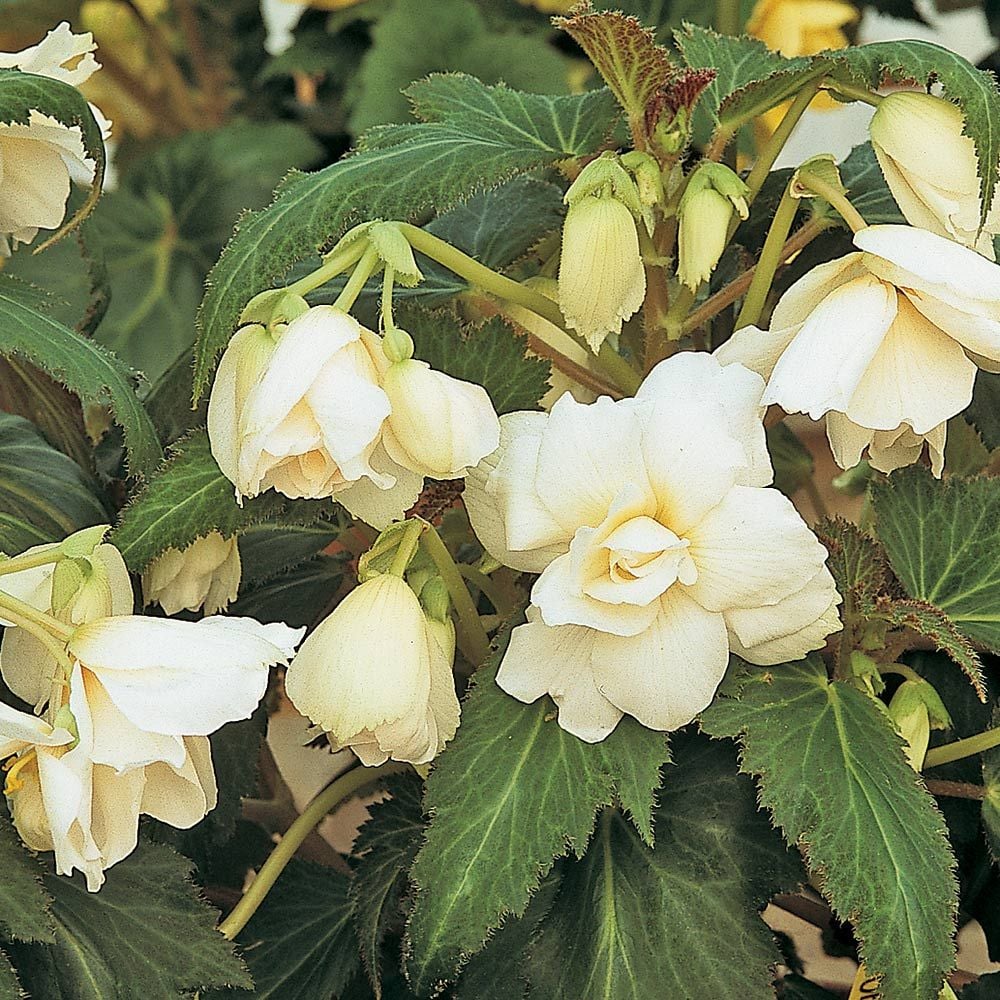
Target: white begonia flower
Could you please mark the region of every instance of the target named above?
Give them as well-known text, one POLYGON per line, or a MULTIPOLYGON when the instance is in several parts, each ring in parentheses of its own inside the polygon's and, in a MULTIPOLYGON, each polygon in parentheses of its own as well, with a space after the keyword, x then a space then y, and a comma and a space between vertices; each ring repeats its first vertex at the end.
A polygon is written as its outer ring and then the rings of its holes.
MULTIPOLYGON (((72 665, 67 701, 77 730, 77 742, 67 751, 68 741, 51 736, 62 706, 52 704, 53 679, 61 667, 48 649, 23 628, 6 627, 0 649, 0 673, 13 694, 40 709, 48 702, 47 721, 24 715, 51 742, 53 749, 36 748, 37 761, 22 754, 10 769, 15 776, 9 797, 14 822, 26 843, 35 849, 56 851, 57 871, 68 874, 74 867, 85 872, 91 892, 101 887, 104 871, 134 850, 140 813, 180 828, 189 828, 215 806, 217 794, 208 735, 229 721, 249 717, 265 691, 269 665, 288 662, 304 630, 241 618, 207 618, 195 623, 132 616, 132 587, 121 554, 112 545, 100 544, 87 559, 68 560, 3 576, 1 589, 77 627, 66 645, 72 665), (56 608, 61 570, 81 561, 92 565, 66 603, 56 608)), ((0 756, 21 751, 9 741, 19 739, 17 727, 7 726, 0 707, 0 756)), ((55 543, 27 550, 32 553, 58 547, 55 543)))
POLYGON ((558 278, 559 304, 569 327, 578 331, 595 353, 610 333, 620 334, 623 321, 632 316, 642 305, 645 295, 645 273, 640 253, 635 218, 628 207, 611 194, 589 194, 574 201, 568 209, 562 232, 562 246, 558 278))
POLYGON ((856 465, 867 446, 871 465, 885 473, 916 461, 926 440, 935 476, 943 470, 946 421, 970 404, 977 366, 996 371, 1000 356, 1000 267, 971 249, 926 230, 900 225, 869 226, 853 236, 859 251, 814 268, 787 290, 774 309, 769 332, 746 326, 714 353, 724 363, 740 362, 768 379, 762 403, 779 405, 789 413, 804 412, 814 419, 827 415, 826 428, 835 459, 843 469, 856 465))
POLYGON ((653 729, 672 730, 686 724, 710 703, 726 669, 731 648, 753 663, 770 664, 796 659, 821 646, 839 624, 836 607, 840 600, 825 564, 826 552, 785 497, 767 486, 773 478, 761 420, 762 379, 739 365, 722 366, 708 354, 679 354, 653 368, 635 398, 616 402, 605 397, 585 406, 564 395, 548 414, 518 413, 503 417, 501 446, 468 480, 464 497, 474 529, 489 553, 512 568, 542 573, 532 591, 527 624, 515 628, 496 680, 505 691, 526 702, 549 693, 559 707, 559 725, 586 741, 603 740, 626 713, 653 729))
POLYGON ((880 101, 870 124, 872 145, 887 183, 898 205, 909 223, 951 239, 976 250, 991 260, 995 259, 993 238, 1000 230, 1000 203, 996 198, 980 231, 981 201, 979 172, 975 146, 971 138, 963 133, 965 122, 962 110, 950 101, 925 93, 900 91, 886 96, 880 101))
POLYGON ((253 497, 271 487, 292 498, 321 498, 335 496, 353 513, 378 527, 397 517, 415 502, 422 486, 422 477, 394 463, 379 444, 384 423, 390 411, 389 400, 380 384, 381 368, 387 366, 378 336, 362 327, 352 316, 331 306, 314 306, 272 335, 261 325, 245 326, 234 335, 220 362, 208 405, 208 430, 212 452, 222 472, 235 484, 238 497, 253 497))
MULTIPOLYGON (((71 181, 87 184, 92 182, 95 164, 87 155, 79 126, 67 126, 52 117, 32 108, 27 124, 0 122, 0 256, 9 256, 14 245, 32 242, 39 229, 57 229, 63 221, 71 181)), ((90 33, 74 34, 66 22, 62 22, 36 45, 15 53, 0 53, 0 67, 48 77, 77 87, 101 67, 92 54, 96 46, 90 33)), ((91 107, 106 139, 110 133, 110 125, 96 108, 91 107)))
POLYGON ((236 535, 226 540, 219 531, 211 531, 182 550, 169 548, 152 562, 142 574, 142 585, 145 605, 159 603, 167 615, 172 615, 182 610, 197 611, 203 608, 206 615, 213 615, 224 609, 237 597, 241 578, 241 562, 236 535))
POLYGON ((419 475, 443 480, 460 478, 483 458, 495 450, 499 442, 499 421, 488 394, 482 386, 457 379, 434 369, 424 362, 410 358, 392 364, 385 372, 382 383, 391 407, 381 441, 391 459, 419 475))
POLYGON ((297 709, 327 733, 334 750, 351 747, 367 766, 391 759, 422 765, 433 759, 458 729, 459 709, 452 673, 455 641, 428 619, 408 583, 388 573, 369 580, 355 588, 304 642, 286 672, 286 692, 297 709))
POLYGON ((293 0, 260 0, 260 12, 266 31, 264 47, 269 55, 277 56, 288 50, 294 43, 294 30, 309 4, 293 0))

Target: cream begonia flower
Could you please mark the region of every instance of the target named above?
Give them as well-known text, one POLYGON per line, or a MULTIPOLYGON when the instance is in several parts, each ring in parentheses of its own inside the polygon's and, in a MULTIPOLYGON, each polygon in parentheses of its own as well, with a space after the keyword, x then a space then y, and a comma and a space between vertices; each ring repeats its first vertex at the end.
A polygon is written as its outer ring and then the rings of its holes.
POLYGON ((747 21, 746 33, 763 41, 771 49, 787 57, 815 54, 824 50, 845 48, 850 42, 842 29, 858 19, 858 11, 854 6, 841 0, 758 0, 747 21))
POLYGON ((378 337, 343 311, 323 305, 313 307, 273 335, 256 323, 238 331, 222 356, 208 405, 208 430, 212 452, 222 472, 235 484, 238 497, 253 497, 271 487, 292 498, 323 498, 335 495, 353 513, 376 526, 383 526, 414 503, 422 486, 422 477, 394 463, 379 445, 384 421, 390 411, 389 400, 380 384, 380 367, 387 366, 378 337))
POLYGON ((586 741, 603 740, 626 713, 653 729, 672 730, 684 725, 710 703, 726 669, 731 648, 753 663, 772 664, 799 658, 839 627, 836 607, 840 600, 825 564, 826 552, 785 497, 767 486, 773 478, 761 421, 762 379, 739 365, 722 367, 711 355, 684 353, 659 364, 648 376, 634 399, 581 405, 565 395, 548 414, 520 412, 503 417, 501 446, 468 480, 464 498, 475 531, 491 555, 512 568, 541 574, 532 591, 527 623, 514 630, 496 680, 505 691, 526 702, 549 693, 559 707, 559 725, 586 741))
POLYGON ((995 371, 1000 357, 1000 268, 976 252, 926 230, 900 225, 879 225, 866 228, 853 237, 859 251, 812 269, 783 295, 773 311, 770 332, 744 327, 714 353, 724 363, 740 362, 768 379, 763 404, 777 403, 789 413, 804 412, 816 420, 825 415, 828 436, 836 460, 843 469, 856 465, 867 446, 871 465, 886 473, 915 461, 927 440, 935 476, 943 471, 946 422, 970 403, 977 366, 995 371))
MULTIPOLYGON (((30 243, 41 229, 57 229, 63 222, 71 181, 88 184, 93 180, 94 164, 85 151, 79 126, 68 126, 32 108, 27 124, 0 123, 0 256, 8 256, 18 243, 30 243)), ((0 69, 15 69, 78 86, 101 67, 92 54, 96 47, 90 33, 74 34, 64 21, 36 45, 16 53, 0 53, 0 69)), ((106 138, 111 125, 92 107, 106 138)))
POLYGON ((197 611, 203 608, 206 615, 213 615, 224 609, 237 597, 241 578, 241 562, 236 535, 226 540, 219 531, 211 531, 182 550, 169 548, 149 565, 142 575, 143 596, 146 606, 158 602, 166 614, 172 615, 182 610, 197 611))
POLYGON ((632 316, 642 305, 645 295, 645 273, 640 252, 635 218, 629 208, 611 194, 588 194, 570 204, 564 223, 558 279, 559 304, 569 327, 578 331, 595 353, 609 334, 620 333, 623 321, 632 316))
POLYGON ((980 231, 980 184, 975 146, 971 138, 963 133, 965 121, 962 111, 950 101, 924 93, 896 92, 881 99, 870 124, 871 141, 889 188, 908 222, 971 247, 991 260, 995 260, 993 238, 1000 230, 1000 205, 996 198, 980 231))
POLYGON ((327 733, 334 750, 350 746, 367 766, 393 759, 421 765, 433 759, 458 729, 459 709, 452 673, 454 644, 435 622, 432 626, 408 583, 388 573, 369 580, 354 589, 307 638, 286 672, 286 692, 297 709, 327 733))

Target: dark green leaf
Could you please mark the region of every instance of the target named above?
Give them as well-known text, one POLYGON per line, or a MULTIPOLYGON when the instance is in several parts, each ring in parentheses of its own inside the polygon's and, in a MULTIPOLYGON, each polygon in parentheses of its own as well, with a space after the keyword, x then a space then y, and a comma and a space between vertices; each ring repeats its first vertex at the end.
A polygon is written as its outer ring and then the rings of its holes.
POLYGON ((1000 374, 980 371, 976 377, 972 402, 963 415, 968 422, 978 430, 986 447, 990 449, 1000 447, 1000 374))
POLYGON ((17 979, 16 973, 5 953, 0 948, 0 1000, 22 1000, 26 995, 23 991, 17 979))
POLYGON ((981 221, 985 222, 993 197, 1000 160, 1000 96, 994 74, 976 68, 957 53, 928 41, 906 40, 874 43, 825 54, 846 66, 854 76, 873 88, 878 88, 886 77, 902 81, 914 81, 928 86, 933 82, 941 83, 947 98, 959 104, 966 117, 965 132, 974 142, 980 167, 981 221))
POLYGON ((794 888, 805 877, 797 856, 787 849, 756 805, 753 783, 738 774, 732 749, 703 739, 675 740, 676 769, 671 769, 656 812, 657 840, 655 850, 645 846, 614 809, 605 809, 586 856, 565 866, 560 890, 550 915, 544 920, 529 968, 533 992, 550 1000, 645 1000, 650 997, 739 997, 743 1000, 772 999, 774 967, 781 958, 770 931, 758 914, 774 893, 794 888), (711 941, 725 942, 724 948, 711 947, 711 941))
POLYGON ((78 210, 42 246, 51 244, 76 227, 91 211, 100 196, 104 177, 105 155, 101 130, 85 98, 75 87, 59 80, 11 69, 0 69, 0 122, 27 125, 30 120, 30 111, 36 110, 55 119, 68 127, 79 127, 81 133, 84 149, 96 165, 89 195, 78 210))
POLYGON ((11 277, 0 274, 0 354, 24 358, 54 377, 86 402, 110 406, 124 431, 131 473, 142 476, 148 473, 160 459, 161 451, 153 424, 135 393, 132 372, 112 354, 46 315, 39 307, 41 303, 37 291, 11 277))
POLYGON ((311 524, 286 526, 266 524, 255 525, 240 535, 238 543, 241 557, 243 586, 269 580, 318 556, 323 549, 337 538, 343 528, 333 521, 323 519, 311 524))
POLYGON ((969 984, 960 991, 958 1000, 1000 1000, 1000 973, 991 973, 982 976, 975 982, 969 984))
POLYGON ((1000 483, 992 479, 959 479, 935 480, 927 470, 916 466, 901 470, 871 488, 878 529, 894 571, 911 597, 931 603, 946 613, 964 635, 993 649, 1000 649, 1000 565, 994 556, 1000 541, 1000 483))
POLYGON ((343 560, 327 556, 320 556, 286 572, 273 577, 260 584, 244 589, 238 601, 229 607, 229 614, 254 617, 264 621, 282 621, 291 626, 314 625, 322 615, 332 609, 332 602, 344 582, 345 566, 343 560))
POLYGON ((189 879, 190 863, 163 845, 142 844, 128 858, 112 868, 100 893, 88 893, 80 875, 70 878, 52 875, 46 878, 46 887, 54 898, 55 943, 14 945, 11 952, 25 987, 33 997, 60 1000, 172 1000, 201 988, 252 985, 231 946, 214 927, 218 915, 202 901, 189 879))
POLYGON ((790 844, 799 845, 838 917, 853 924, 867 970, 881 975, 885 1000, 936 1000, 945 975, 954 965, 954 936, 957 899, 954 864, 942 817, 903 754, 901 740, 888 718, 870 697, 842 682, 828 682, 823 661, 816 657, 748 674, 738 698, 721 698, 702 715, 702 726, 713 736, 739 737, 743 750, 741 769, 758 777, 762 804, 768 808, 790 844))
POLYGON ((348 896, 348 880, 342 873, 294 859, 285 869, 254 916, 237 938, 256 986, 253 996, 262 1000, 322 1000, 339 995, 359 967, 357 945, 351 925, 351 906, 348 896))
POLYGON ((390 798, 370 808, 370 817, 361 828, 353 852, 360 855, 349 890, 354 922, 365 967, 376 991, 380 988, 379 954, 388 927, 395 921, 402 923, 401 898, 408 885, 407 874, 421 844, 425 823, 421 804, 422 784, 413 774, 390 780, 385 787, 390 798))
POLYGON ((480 950, 489 932, 508 914, 522 915, 540 879, 567 848, 581 855, 593 830, 596 810, 618 798, 648 842, 652 840, 651 813, 662 765, 668 760, 667 739, 626 717, 603 743, 587 744, 559 728, 552 704, 546 697, 531 705, 522 704, 499 690, 492 666, 478 671, 465 703, 460 731, 428 777, 425 807, 432 817, 424 845, 410 874, 419 889, 409 927, 411 982, 419 993, 429 992, 435 982, 451 977, 465 956, 480 950))
POLYGON ((254 294, 274 285, 295 262, 311 256, 337 238, 352 221, 371 217, 418 219, 431 207, 441 212, 477 190, 496 184, 511 176, 598 150, 618 117, 617 106, 608 90, 563 97, 528 96, 502 86, 488 87, 469 77, 446 74, 416 84, 408 91, 424 123, 373 130, 357 153, 313 174, 289 174, 268 209, 244 217, 211 275, 199 315, 201 331, 196 350, 195 393, 200 396, 210 377, 216 357, 229 339, 242 307, 254 294))
POLYGON ((280 517, 290 523, 314 521, 330 507, 323 501, 289 501, 272 491, 238 505, 232 483, 225 478, 212 458, 207 433, 197 431, 174 447, 169 458, 136 498, 125 508, 109 539, 119 548, 130 570, 140 571, 168 547, 182 549, 213 529, 228 538, 246 528, 267 519, 280 517))
POLYGON ((798 491, 813 475, 814 463, 812 455, 794 432, 783 422, 766 429, 767 445, 774 469, 774 487, 789 496, 798 491))
POLYGON ((4 818, 0 818, 0 871, 4 872, 0 886, 0 928, 3 934, 25 942, 53 940, 53 924, 49 911, 50 899, 42 885, 43 868, 22 844, 12 825, 4 818))
POLYGON ((0 551, 12 556, 33 545, 58 540, 81 528, 105 522, 109 516, 95 495, 93 481, 69 458, 49 445, 33 425, 21 417, 0 413, 0 551))

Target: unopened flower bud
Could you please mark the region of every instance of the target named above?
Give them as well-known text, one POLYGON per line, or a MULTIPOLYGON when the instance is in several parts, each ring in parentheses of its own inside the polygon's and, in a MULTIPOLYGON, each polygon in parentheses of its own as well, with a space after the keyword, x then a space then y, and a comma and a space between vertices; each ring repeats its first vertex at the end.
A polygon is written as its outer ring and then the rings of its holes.
POLYGON ((437 575, 432 575, 419 590, 419 598, 428 618, 440 623, 449 621, 450 597, 446 586, 442 578, 437 575))
POLYGON ((496 448, 499 442, 499 421, 488 394, 482 386, 456 379, 432 368, 424 362, 412 358, 392 364, 384 374, 382 384, 391 406, 382 439, 389 456, 402 466, 420 475, 441 479, 458 478, 496 448))
POLYGON ((397 327, 393 327, 386 330, 383 339, 383 349, 388 360, 393 363, 403 362, 412 358, 414 350, 413 340, 407 332, 397 327))
POLYGON ((168 548, 147 567, 142 576, 144 604, 158 603, 169 616, 182 610, 195 611, 202 609, 206 615, 213 615, 225 609, 237 596, 241 577, 241 563, 236 536, 226 539, 217 531, 211 531, 182 550, 168 548))
POLYGON ((981 232, 980 174, 993 167, 989 163, 979 168, 974 142, 963 132, 965 121, 962 111, 950 101, 924 93, 900 91, 881 99, 870 125, 872 144, 889 188, 908 222, 971 247, 990 259, 995 259, 993 236, 1000 231, 1000 204, 994 203, 981 232))
POLYGON ((922 768, 928 747, 930 730, 946 728, 951 725, 950 716, 933 686, 925 680, 913 680, 907 679, 899 686, 889 704, 889 714, 906 743, 905 752, 912 767, 919 772, 922 768))

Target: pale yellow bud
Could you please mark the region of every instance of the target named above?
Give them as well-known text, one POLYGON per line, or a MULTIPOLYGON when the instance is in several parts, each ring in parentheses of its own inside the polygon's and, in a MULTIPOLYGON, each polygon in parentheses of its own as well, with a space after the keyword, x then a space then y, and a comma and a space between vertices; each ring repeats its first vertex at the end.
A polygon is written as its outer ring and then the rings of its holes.
POLYGON ((432 368, 424 362, 410 359, 391 365, 383 377, 383 387, 391 407, 382 439, 389 456, 402 466, 420 475, 441 479, 458 478, 496 448, 499 442, 499 420, 488 395, 482 386, 456 379, 432 368))
POLYGON ((568 325, 580 333, 596 354, 608 334, 621 332, 622 322, 632 316, 643 304, 646 285, 635 220, 630 210, 613 196, 588 195, 569 206, 564 224, 559 274, 559 303, 568 325))
POLYGON ((678 277, 681 282, 693 290, 710 277, 725 248, 727 232, 734 213, 734 207, 731 201, 712 187, 705 187, 693 195, 685 204, 680 216, 678 242, 678 277))
POLYGON ((951 102, 925 93, 897 92, 882 99, 871 121, 870 132, 872 143, 887 183, 904 216, 911 224, 957 241, 994 260, 993 236, 1000 231, 1000 206, 991 209, 981 233, 979 227, 981 210, 980 177, 974 143, 963 131, 965 121, 961 110, 951 102))
POLYGON ((403 579, 387 573, 359 585, 308 637, 286 673, 286 691, 296 708, 327 732, 334 748, 352 746, 365 764, 380 763, 388 758, 424 764, 433 758, 457 729, 458 707, 447 651, 441 646, 446 637, 433 634, 417 597, 403 579))
POLYGON ((149 565, 142 575, 144 604, 158 603, 169 616, 182 610, 195 611, 203 608, 205 615, 213 615, 225 609, 237 596, 241 577, 241 563, 236 536, 226 539, 217 531, 213 531, 181 550, 169 548, 149 565))

